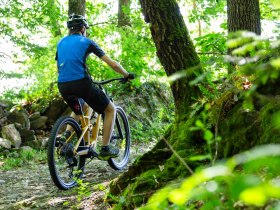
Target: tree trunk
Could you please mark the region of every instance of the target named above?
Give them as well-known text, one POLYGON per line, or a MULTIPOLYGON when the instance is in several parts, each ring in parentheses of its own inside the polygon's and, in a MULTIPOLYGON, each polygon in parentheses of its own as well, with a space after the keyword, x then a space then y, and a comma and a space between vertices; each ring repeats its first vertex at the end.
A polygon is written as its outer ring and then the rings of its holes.
POLYGON ((195 50, 182 16, 179 10, 179 6, 175 0, 139 0, 143 9, 144 18, 147 23, 150 23, 150 29, 157 51, 157 55, 166 72, 167 76, 171 76, 173 74, 183 70, 186 71, 189 76, 179 80, 176 80, 171 86, 175 104, 176 111, 177 115, 183 112, 186 113, 186 108, 188 108, 191 103, 191 98, 194 97, 196 98, 199 92, 195 87, 188 86, 188 82, 195 78, 193 73, 190 68, 198 67, 200 71, 200 62, 197 54, 195 50))
POLYGON ((131 0, 119 0, 118 13, 118 26, 120 27, 132 25, 130 23, 130 8, 131 0))
POLYGON ((86 0, 69 0, 68 5, 69 3, 68 11, 68 15, 74 14, 72 13, 79 15, 83 15, 84 17, 85 13, 85 8, 86 0))
MULTIPOLYGON (((122 174, 120 178, 111 184, 111 189, 110 194, 117 195, 121 193, 126 197, 129 192, 129 198, 127 199, 126 206, 122 206, 122 209, 132 209, 144 202, 154 191, 179 176, 191 174, 191 170, 186 167, 185 161, 192 155, 200 155, 203 151, 203 143, 194 143, 191 137, 192 136, 188 128, 193 125, 195 118, 190 117, 190 106, 200 93, 196 86, 189 86, 189 82, 195 78, 195 74, 201 74, 200 62, 197 54, 195 50, 177 3, 176 0, 140 0, 146 22, 150 23, 150 29, 157 51, 158 57, 166 72, 167 76, 183 71, 189 76, 183 77, 175 81, 171 86, 172 91, 175 103, 176 120, 173 124, 166 132, 164 136, 151 151, 145 154, 130 167, 128 171, 122 174), (162 165, 163 171, 158 167, 162 165), (143 191, 148 193, 142 194, 143 191)), ((194 169, 197 163, 194 162, 190 164, 194 169)))
POLYGON ((227 0, 227 4, 228 26, 228 32, 234 32, 240 30, 245 30, 249 31, 254 32, 259 35, 261 34, 260 14, 259 1, 260 0, 227 0))
MULTIPOLYGON (((227 14, 228 18, 227 22, 228 26, 228 33, 235 32, 235 31, 244 30, 253 32, 260 35, 261 33, 260 15, 259 0, 227 0, 227 14)), ((235 71, 235 66, 231 63, 228 68, 228 72, 229 74, 235 71)), ((232 49, 229 49, 227 54, 231 54, 232 49)))

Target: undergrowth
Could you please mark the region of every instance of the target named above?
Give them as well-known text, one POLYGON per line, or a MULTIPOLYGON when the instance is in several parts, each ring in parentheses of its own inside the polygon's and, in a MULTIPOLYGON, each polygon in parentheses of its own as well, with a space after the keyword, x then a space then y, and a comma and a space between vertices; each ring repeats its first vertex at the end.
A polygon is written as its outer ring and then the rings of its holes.
POLYGON ((46 161, 46 152, 43 150, 36 150, 31 148, 27 149, 20 149, 9 151, 7 151, 2 148, 0 152, 0 170, 9 170, 15 168, 24 167, 28 165, 31 165, 41 163, 45 163, 46 161))

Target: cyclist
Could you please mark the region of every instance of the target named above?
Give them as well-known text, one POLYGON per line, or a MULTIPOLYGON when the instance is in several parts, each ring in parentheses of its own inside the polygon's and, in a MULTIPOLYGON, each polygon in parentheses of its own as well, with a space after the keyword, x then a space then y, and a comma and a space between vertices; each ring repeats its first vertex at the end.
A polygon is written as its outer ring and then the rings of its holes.
MULTIPOLYGON (((69 35, 61 39, 57 45, 56 57, 58 70, 58 88, 63 98, 76 115, 81 115, 78 104, 79 102, 78 98, 82 98, 96 113, 105 113, 103 129, 103 144, 100 153, 100 158, 105 160, 116 157, 118 156, 119 150, 115 148, 111 148, 109 144, 115 121, 116 109, 114 105, 105 94, 104 92, 99 89, 96 85, 92 83, 91 77, 87 71, 86 60, 89 54, 93 53, 106 63, 116 72, 120 74, 125 78, 129 79, 133 79, 133 74, 128 73, 119 63, 113 60, 100 48, 96 42, 86 37, 86 31, 89 27, 89 25, 85 18, 81 15, 74 14, 69 16, 67 23, 67 27, 69 30, 69 35)), ((73 113, 70 115, 76 117, 73 113)))

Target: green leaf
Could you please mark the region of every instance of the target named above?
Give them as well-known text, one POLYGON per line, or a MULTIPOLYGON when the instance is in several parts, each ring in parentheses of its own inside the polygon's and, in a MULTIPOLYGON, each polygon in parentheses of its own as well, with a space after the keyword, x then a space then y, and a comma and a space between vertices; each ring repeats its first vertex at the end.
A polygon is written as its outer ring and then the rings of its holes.
POLYGON ((189 161, 198 161, 207 160, 211 160, 211 156, 208 154, 206 155, 199 155, 193 156, 189 158, 189 161))
POLYGON ((280 68, 280 56, 279 58, 271 60, 270 62, 272 66, 276 68, 280 68))
POLYGON ((201 120, 196 120, 195 125, 200 128, 203 129, 204 129, 204 125, 201 120))
POLYGON ((280 129, 280 111, 277 112, 272 115, 272 122, 275 128, 276 128, 280 129))
POLYGON ((276 9, 280 8, 280 1, 278 0, 270 0, 271 4, 273 4, 275 8, 276 9))
POLYGON ((204 133, 204 139, 208 142, 209 142, 213 139, 214 135, 213 134, 210 130, 206 130, 204 133))

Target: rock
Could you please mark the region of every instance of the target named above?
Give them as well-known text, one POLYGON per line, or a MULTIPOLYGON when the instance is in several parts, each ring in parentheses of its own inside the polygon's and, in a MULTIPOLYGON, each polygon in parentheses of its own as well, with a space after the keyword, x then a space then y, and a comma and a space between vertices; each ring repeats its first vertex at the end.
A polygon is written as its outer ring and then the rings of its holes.
POLYGON ((5 108, 6 109, 8 107, 8 103, 2 100, 0 100, 0 106, 1 108, 5 108))
POLYGON ((1 127, 7 124, 7 115, 8 113, 7 109, 8 105, 4 102, 0 100, 0 127, 1 127))
POLYGON ((20 151, 31 151, 33 149, 29 146, 24 146, 20 148, 20 151))
POLYGON ((33 130, 24 129, 20 129, 19 132, 22 139, 22 143, 25 144, 26 142, 36 140, 35 131, 33 130))
POLYGON ((4 127, 2 126, 7 125, 7 117, 6 116, 1 118, 0 119, 0 127, 4 127))
POLYGON ((11 145, 12 146, 10 141, 6 139, 0 138, 0 147, 3 147, 7 149, 11 149, 11 145))
POLYGON ((62 98, 60 98, 52 101, 49 106, 43 114, 43 115, 48 117, 48 121, 47 122, 48 124, 52 124, 64 113, 68 106, 67 105, 62 98))
POLYGON ((4 117, 7 113, 6 109, 0 106, 0 118, 4 117))
POLYGON ((42 130, 36 130, 35 133, 35 135, 44 136, 46 135, 46 131, 42 130))
POLYGON ((46 128, 46 122, 48 118, 49 117, 44 116, 40 116, 40 117, 36 119, 31 121, 30 123, 30 127, 32 130, 36 130, 46 128))
POLYGON ((14 124, 11 124, 7 125, 3 127, 2 128, 2 137, 10 141, 12 146, 16 147, 14 148, 19 148, 21 144, 21 139, 20 134, 15 127, 15 125, 14 124))
POLYGON ((42 141, 37 139, 36 140, 30 141, 26 143, 27 145, 28 146, 33 148, 34 149, 41 149, 42 147, 42 141))
POLYGON ((34 112, 34 113, 30 115, 29 120, 32 121, 37 119, 40 118, 41 114, 40 116, 40 112, 34 112))
POLYGON ((19 123, 15 122, 14 124, 17 130, 21 129, 23 126, 19 123))
POLYGON ((47 137, 43 138, 41 140, 41 147, 43 148, 47 148, 48 144, 48 142, 49 138, 47 137))
POLYGON ((7 117, 9 122, 13 123, 17 123, 21 124, 22 128, 30 129, 30 122, 27 111, 22 109, 18 110, 19 109, 15 109, 10 113, 9 113, 7 117))

